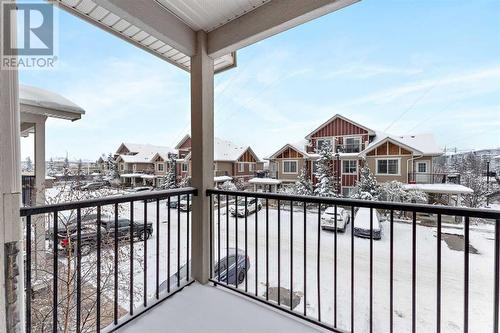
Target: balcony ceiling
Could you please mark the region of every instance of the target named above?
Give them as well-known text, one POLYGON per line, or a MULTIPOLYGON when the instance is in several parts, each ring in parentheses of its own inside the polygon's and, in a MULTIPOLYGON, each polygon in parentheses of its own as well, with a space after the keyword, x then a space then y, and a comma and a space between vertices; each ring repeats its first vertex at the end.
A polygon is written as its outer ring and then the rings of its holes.
POLYGON ((196 53, 196 32, 202 30, 208 33, 208 52, 215 62, 215 73, 236 66, 236 51, 241 48, 352 4, 360 0, 191 0, 46 0, 58 5, 63 9, 123 39, 185 70, 190 72, 190 58, 196 53))
POLYGON ((245 14, 270 1, 271 0, 182 0, 155 0, 191 27, 194 31, 202 30, 209 32, 245 14))
MULTIPOLYGON (((190 71, 190 55, 169 43, 160 35, 141 25, 132 23, 130 19, 122 12, 113 6, 112 2, 93 0, 48 0, 54 3, 58 4, 60 8, 69 12, 139 47, 146 51, 167 61, 187 71, 190 71)), ((137 1, 139 6, 145 6, 148 2, 153 10, 167 11, 171 8, 190 8, 194 10, 191 5, 178 6, 185 1, 173 1, 177 6, 170 6, 168 1, 161 1, 161 3, 151 3, 155 0, 142 0, 137 1)), ((219 72, 232 67, 236 64, 236 55, 234 52, 215 58, 215 71, 219 72)), ((190 17, 186 14, 183 14, 178 17, 186 17, 186 21, 190 17)), ((197 3, 198 1, 190 0, 185 3, 197 3)), ((207 20, 204 22, 212 22, 212 20, 207 20)), ((177 11, 180 15, 182 11, 177 11)), ((207 5, 203 7, 211 7, 207 5)))

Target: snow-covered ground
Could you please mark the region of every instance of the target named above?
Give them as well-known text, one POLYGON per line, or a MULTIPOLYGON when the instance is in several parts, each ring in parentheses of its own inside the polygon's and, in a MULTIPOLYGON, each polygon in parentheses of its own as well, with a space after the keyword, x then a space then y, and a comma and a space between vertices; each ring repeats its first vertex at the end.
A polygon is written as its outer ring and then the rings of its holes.
MULTIPOLYGON (((293 213, 293 290, 304 294, 304 258, 306 263, 307 297, 305 301, 307 316, 318 317, 317 271, 318 255, 317 244, 319 231, 320 239, 320 276, 321 314, 322 321, 333 323, 334 267, 334 233, 318 230, 318 212, 307 212, 305 224, 303 212, 298 210, 293 213), (306 233, 306 252, 304 257, 304 229, 306 233)), ((470 232, 471 245, 480 253, 470 255, 470 265, 469 328, 471 332, 482 332, 491 331, 493 314, 493 285, 494 249, 493 234, 486 229, 470 232)), ((417 331, 436 331, 436 229, 417 225, 417 331)), ((411 225, 404 223, 394 223, 394 327, 396 332, 411 331, 411 286, 412 280, 411 225)), ((460 332, 463 324, 464 252, 452 250, 442 240, 442 331, 447 332, 460 332)), ((375 332, 387 332, 389 328, 389 248, 390 242, 388 221, 382 223, 382 240, 373 242, 374 269, 373 274, 373 323, 375 332)), ((350 223, 345 234, 337 235, 337 327, 350 331, 351 252, 350 223)), ((368 331, 369 305, 369 239, 354 238, 355 282, 355 330, 361 332, 368 331)), ((160 213, 160 230, 155 230, 153 237, 148 242, 148 296, 153 297, 155 291, 156 259, 156 237, 160 237, 160 283, 166 279, 167 217, 167 206, 162 202, 160 213)), ((281 287, 290 288, 290 211, 281 211, 281 287)), ((266 278, 266 213, 264 209, 258 212, 258 295, 264 295, 266 278)), ((269 208, 269 287, 278 286, 277 253, 277 210, 269 208)), ((248 292, 255 292, 255 215, 249 215, 248 220, 248 250, 251 266, 248 276, 248 292)), ((177 211, 173 209, 171 213, 171 274, 177 269, 177 211)), ((186 215, 183 211, 180 222, 180 251, 181 265, 185 263, 187 254, 186 215)), ((238 218, 238 248, 244 249, 244 236, 245 218, 238 218)), ((226 216, 224 208, 221 212, 221 248, 226 249, 226 216)), ((235 247, 235 220, 229 217, 229 247, 235 247)), ((128 303, 127 279, 122 279, 121 304, 126 308, 128 303)), ((134 286, 142 290, 142 266, 136 265, 134 286)), ((148 221, 156 222, 156 203, 149 203, 148 208, 148 221)), ((135 205, 135 215, 140 222, 143 215, 143 205, 135 205)), ((135 243, 136 254, 140 256, 143 250, 141 243, 135 243)), ((294 311, 303 312, 304 303, 303 299, 294 311)), ((214 235, 217 240, 217 214, 214 218, 214 235)), ((140 295, 135 303, 140 306, 141 300, 140 295)), ((217 243, 215 243, 215 254, 217 257, 217 243)), ((245 289, 244 283, 238 288, 245 289)), ((124 215, 129 215, 125 208, 124 215)), ((128 265, 126 260, 121 265, 128 265)))

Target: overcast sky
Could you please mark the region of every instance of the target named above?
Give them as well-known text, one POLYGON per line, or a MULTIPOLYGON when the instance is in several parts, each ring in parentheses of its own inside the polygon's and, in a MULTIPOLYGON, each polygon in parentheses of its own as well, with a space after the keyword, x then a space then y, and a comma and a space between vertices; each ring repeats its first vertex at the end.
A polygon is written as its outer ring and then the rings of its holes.
MULTIPOLYGON (((239 51, 237 68, 217 75, 215 94, 215 135, 242 145, 250 145, 262 157, 268 156, 287 142, 293 143, 302 139, 313 129, 335 114, 339 113, 371 128, 397 134, 433 132, 441 147, 472 149, 500 147, 500 1, 392 1, 364 0, 359 3, 239 51)), ((68 155, 72 158, 97 159, 100 154, 115 151, 122 141, 172 146, 189 131, 189 77, 187 73, 64 12, 59 11, 59 67, 51 71, 25 71, 20 73, 20 82, 58 92, 84 108, 87 114, 75 123, 50 119, 47 124, 47 158, 68 155)), ((31 139, 23 139, 22 156, 32 155, 31 139)))

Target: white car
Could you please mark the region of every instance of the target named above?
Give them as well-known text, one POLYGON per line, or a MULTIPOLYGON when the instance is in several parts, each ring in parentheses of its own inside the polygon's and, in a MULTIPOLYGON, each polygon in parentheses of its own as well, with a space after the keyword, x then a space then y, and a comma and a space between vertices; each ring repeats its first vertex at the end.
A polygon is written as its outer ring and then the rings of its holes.
POLYGON ((229 205, 229 211, 232 216, 236 216, 243 217, 251 214, 262 209, 262 205, 261 201, 255 198, 248 198, 247 201, 247 205, 245 210, 245 199, 239 199, 236 205, 234 203, 229 205), (237 211, 236 213, 236 208, 237 206, 237 211))
POLYGON ((185 199, 181 199, 181 201, 179 203, 178 208, 179 210, 184 212, 191 211, 192 207, 191 206, 191 200, 188 201, 186 197, 185 199))
POLYGON ((372 235, 373 239, 377 240, 381 239, 381 225, 379 220, 377 211, 373 208, 373 223, 372 221, 373 230, 371 233, 370 229, 370 208, 359 208, 355 215, 354 223, 353 228, 354 226, 354 235, 358 237, 368 238, 372 235))
MULTIPOLYGON (((321 217, 321 228, 324 230, 335 230, 335 207, 328 207, 324 212, 321 217)), ((350 220, 350 216, 348 212, 343 208, 337 206, 337 217, 336 228, 338 231, 345 232, 346 226, 350 220)))

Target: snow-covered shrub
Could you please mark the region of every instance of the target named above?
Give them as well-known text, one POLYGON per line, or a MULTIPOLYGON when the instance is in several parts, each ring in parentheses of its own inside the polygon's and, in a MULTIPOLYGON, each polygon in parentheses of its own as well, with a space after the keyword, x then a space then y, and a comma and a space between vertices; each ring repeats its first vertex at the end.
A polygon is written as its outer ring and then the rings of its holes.
POLYGON ((236 191, 237 189, 236 185, 230 181, 227 181, 220 185, 220 189, 226 191, 236 191))
POLYGON ((417 190, 407 190, 404 197, 404 202, 417 203, 427 203, 428 201, 428 195, 424 192, 417 190))

